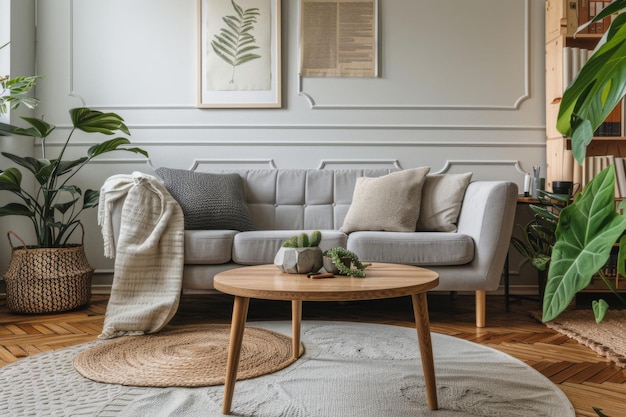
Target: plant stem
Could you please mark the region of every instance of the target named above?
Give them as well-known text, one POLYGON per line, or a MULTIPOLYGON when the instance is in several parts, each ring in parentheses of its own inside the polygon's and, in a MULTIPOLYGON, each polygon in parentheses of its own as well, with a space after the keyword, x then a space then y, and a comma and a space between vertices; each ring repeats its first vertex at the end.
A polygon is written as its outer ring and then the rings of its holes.
POLYGON ((602 271, 598 271, 598 275, 599 275, 601 279, 610 290, 620 301, 620 302, 626 306, 626 300, 620 295, 607 278, 602 271))

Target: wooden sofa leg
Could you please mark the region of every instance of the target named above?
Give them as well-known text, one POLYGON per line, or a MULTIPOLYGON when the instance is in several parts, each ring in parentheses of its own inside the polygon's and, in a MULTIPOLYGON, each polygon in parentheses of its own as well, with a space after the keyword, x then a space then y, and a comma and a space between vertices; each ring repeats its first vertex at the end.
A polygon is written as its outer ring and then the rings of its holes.
POLYGON ((475 303, 476 325, 477 328, 485 328, 486 304, 486 290, 477 290, 475 293, 475 303))

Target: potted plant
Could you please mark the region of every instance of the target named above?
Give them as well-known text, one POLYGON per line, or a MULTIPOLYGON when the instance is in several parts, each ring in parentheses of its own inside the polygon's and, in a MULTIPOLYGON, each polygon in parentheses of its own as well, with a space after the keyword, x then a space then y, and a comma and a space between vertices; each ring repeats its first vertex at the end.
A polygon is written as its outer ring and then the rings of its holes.
MULTIPOLYGON (((626 256, 624 232, 626 228, 626 215, 615 209, 614 196, 615 170, 613 166, 609 166, 592 180, 576 197, 574 203, 564 209, 561 213, 556 231, 556 240, 552 254, 543 305, 543 321, 549 321, 565 310, 577 292, 585 288, 594 276, 605 265, 615 244, 619 241, 618 272, 622 275, 626 274, 625 262, 626 256)), ((618 13, 626 9, 626 0, 615 0, 579 29, 617 13, 589 60, 583 65, 577 76, 564 92, 559 108, 557 128, 565 136, 571 138, 572 152, 577 162, 582 163, 595 131, 626 93, 626 13, 618 13)), ((607 303, 601 300, 592 302, 597 321, 601 321, 606 310, 607 303)))
POLYGON ((361 263, 358 257, 354 252, 342 247, 336 247, 327 250, 323 253, 324 259, 324 268, 329 272, 336 274, 358 277, 365 277, 365 268, 370 265, 361 263))
POLYGON ((525 226, 517 225, 521 233, 519 238, 515 236, 511 238, 511 242, 518 252, 530 261, 532 266, 538 271, 539 296, 543 297, 544 289, 552 253, 552 249, 556 241, 556 237, 555 233, 560 213, 563 208, 569 204, 571 197, 569 194, 562 194, 552 193, 540 190, 538 195, 539 205, 534 204, 530 204, 529 207, 534 213, 533 217, 525 226))
POLYGON ((311 272, 317 272, 322 266, 322 252, 319 246, 322 237, 321 232, 316 230, 312 232, 310 236, 303 232, 284 242, 274 258, 274 264, 285 273, 305 274, 311 272))
POLYGON ((28 246, 18 237, 23 246, 14 247, 11 261, 5 277, 7 292, 7 303, 11 311, 33 313, 69 310, 84 304, 89 300, 92 268, 87 265, 82 244, 69 244, 69 237, 81 226, 79 216, 84 209, 97 207, 99 198, 99 190, 83 190, 69 182, 91 160, 105 153, 122 150, 148 156, 147 152, 139 148, 124 146, 131 143, 126 137, 117 137, 92 146, 88 150, 85 156, 71 160, 63 159, 72 135, 78 130, 89 133, 99 133, 110 135, 120 132, 130 135, 127 127, 121 117, 113 113, 105 113, 87 108, 74 108, 69 111, 73 126, 58 155, 49 159, 46 140, 56 127, 39 118, 21 117, 28 126, 26 128, 0 123, 0 135, 28 136, 41 139, 41 158, 37 159, 30 156, 20 156, 2 151, 3 156, 14 162, 17 166, 0 169, 0 190, 13 195, 17 200, 0 207, 0 216, 24 216, 30 220, 35 232, 36 244, 28 246), (22 184, 22 172, 17 165, 32 175, 35 181, 34 191, 22 184), (67 266, 73 263, 75 267, 67 266))

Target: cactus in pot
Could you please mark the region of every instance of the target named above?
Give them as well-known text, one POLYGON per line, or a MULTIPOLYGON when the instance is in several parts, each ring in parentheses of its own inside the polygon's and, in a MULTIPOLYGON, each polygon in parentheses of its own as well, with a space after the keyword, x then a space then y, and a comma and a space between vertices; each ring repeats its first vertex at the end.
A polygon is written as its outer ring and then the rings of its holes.
POLYGON ((311 272, 317 272, 322 266, 322 252, 319 246, 322 237, 320 231, 315 230, 309 235, 303 232, 284 242, 274 258, 274 264, 285 273, 305 274, 311 272))

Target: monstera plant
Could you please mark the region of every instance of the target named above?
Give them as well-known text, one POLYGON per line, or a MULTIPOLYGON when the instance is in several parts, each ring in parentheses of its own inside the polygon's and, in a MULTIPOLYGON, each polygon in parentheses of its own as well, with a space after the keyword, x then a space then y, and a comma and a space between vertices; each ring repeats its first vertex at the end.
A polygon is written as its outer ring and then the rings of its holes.
MULTIPOLYGON (((594 178, 576 198, 574 203, 562 210, 556 232, 556 242, 553 249, 543 305, 543 321, 549 321, 564 311, 578 291, 586 287, 597 272, 604 279, 608 287, 613 288, 600 271, 608 259, 615 244, 619 241, 618 272, 625 276, 626 240, 623 235, 626 228, 626 216, 615 209, 614 196, 615 170, 611 165, 594 178)), ((603 36, 594 52, 564 93, 559 109, 557 128, 564 135, 571 138, 572 150, 575 159, 580 163, 584 160, 587 148, 593 137, 594 132, 626 94, 626 12, 615 16, 608 30, 603 36)), ((579 29, 626 9, 626 0, 615 0, 579 29)), ((607 303, 601 300, 592 302, 597 321, 601 321, 606 310, 607 303)))

